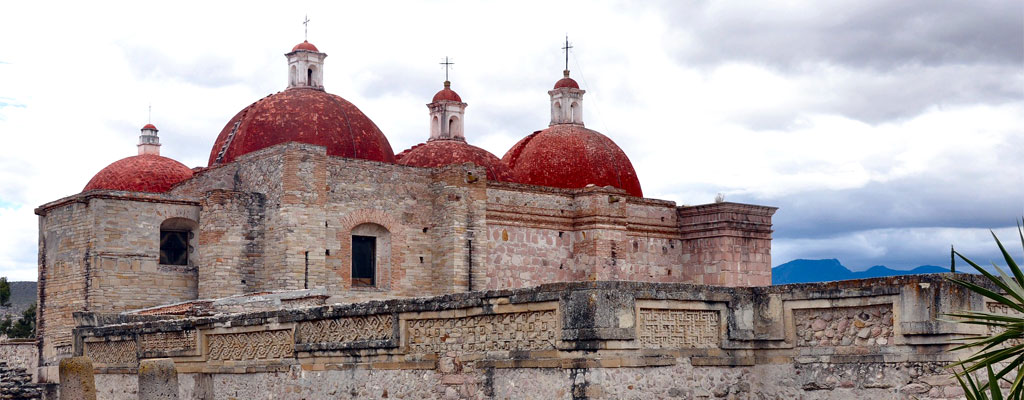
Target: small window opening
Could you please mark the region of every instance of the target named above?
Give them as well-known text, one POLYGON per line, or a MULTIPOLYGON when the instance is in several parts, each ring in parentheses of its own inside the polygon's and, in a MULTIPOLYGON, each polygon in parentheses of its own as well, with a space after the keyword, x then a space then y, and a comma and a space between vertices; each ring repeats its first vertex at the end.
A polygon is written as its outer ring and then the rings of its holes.
POLYGON ((375 285, 376 254, 376 237, 370 236, 360 236, 352 235, 352 286, 371 286, 375 285))
POLYGON ((160 264, 171 265, 188 265, 188 241, 189 231, 160 230, 160 264))
POLYGON ((307 69, 307 86, 313 86, 313 82, 312 77, 313 73, 312 69, 307 69))

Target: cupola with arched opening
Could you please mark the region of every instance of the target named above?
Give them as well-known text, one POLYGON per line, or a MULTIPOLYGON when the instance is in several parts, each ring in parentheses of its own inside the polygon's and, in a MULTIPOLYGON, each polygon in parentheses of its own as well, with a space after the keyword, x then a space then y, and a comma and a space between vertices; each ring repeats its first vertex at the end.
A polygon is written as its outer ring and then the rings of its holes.
POLYGON ((573 124, 583 126, 582 115, 582 98, 585 90, 580 89, 576 81, 569 77, 569 70, 563 70, 563 78, 556 83, 553 89, 548 92, 551 98, 551 120, 550 125, 563 124, 573 124))
POLYGON ((313 45, 307 41, 305 41, 293 47, 292 51, 286 54, 289 66, 289 77, 288 88, 311 88, 323 90, 323 62, 327 55, 321 52, 313 45))

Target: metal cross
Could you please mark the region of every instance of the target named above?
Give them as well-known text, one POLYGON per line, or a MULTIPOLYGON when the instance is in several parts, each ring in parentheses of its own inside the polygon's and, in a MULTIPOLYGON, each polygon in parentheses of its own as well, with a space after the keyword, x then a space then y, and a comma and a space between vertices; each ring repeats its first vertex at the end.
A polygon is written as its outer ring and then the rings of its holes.
POLYGON ((445 81, 448 81, 449 74, 449 70, 450 66, 454 64, 453 62, 449 62, 449 59, 446 55, 444 63, 443 62, 439 64, 444 65, 445 69, 445 81))
POLYGON ((566 34, 565 45, 562 49, 564 50, 565 54, 565 69, 568 70, 568 58, 569 50, 573 48, 570 44, 568 40, 568 36, 566 34))
POLYGON ((151 116, 152 106, 153 105, 149 104, 148 109, 148 123, 152 124, 151 123, 151 116))
POLYGON ((304 23, 303 21, 304 29, 304 41, 308 41, 308 22, 311 22, 308 18, 308 13, 304 18, 304 23))

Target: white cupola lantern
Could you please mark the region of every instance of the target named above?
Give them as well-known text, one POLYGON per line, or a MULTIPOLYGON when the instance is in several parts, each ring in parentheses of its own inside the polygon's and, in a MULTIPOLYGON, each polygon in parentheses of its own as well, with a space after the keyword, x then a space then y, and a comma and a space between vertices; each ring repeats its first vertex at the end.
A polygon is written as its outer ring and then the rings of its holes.
POLYGON ((582 98, 585 90, 580 89, 576 81, 569 77, 569 70, 563 70, 563 78, 557 81, 553 89, 548 92, 551 99, 551 120, 550 125, 563 124, 571 124, 583 126, 582 115, 582 98))
POLYGON ((291 52, 285 54, 288 60, 289 78, 288 88, 310 88, 323 90, 323 62, 327 55, 321 52, 312 44, 307 41, 306 41, 294 46, 291 52))
POLYGON ((464 114, 467 103, 462 102, 460 96, 450 88, 451 84, 447 79, 444 83, 444 88, 434 96, 431 103, 427 104, 430 111, 431 124, 431 128, 429 140, 456 140, 465 141, 463 126, 463 122, 464 114))
POLYGON ((138 155, 160 155, 160 145, 158 134, 158 130, 153 124, 147 124, 141 129, 141 133, 139 137, 138 150, 138 155))

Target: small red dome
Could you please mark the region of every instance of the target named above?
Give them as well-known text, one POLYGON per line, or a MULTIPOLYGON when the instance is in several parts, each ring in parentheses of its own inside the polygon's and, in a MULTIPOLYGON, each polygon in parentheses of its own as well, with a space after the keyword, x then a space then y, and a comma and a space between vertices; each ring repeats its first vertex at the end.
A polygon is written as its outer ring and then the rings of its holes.
POLYGON ((147 124, 141 129, 146 130, 157 130, 157 129, 154 125, 150 123, 151 124, 147 124))
POLYGON ((432 98, 432 102, 438 102, 443 100, 447 101, 462 102, 461 97, 454 91, 447 87, 436 93, 432 98))
POLYGON ((558 124, 532 134, 521 140, 508 151, 502 159, 508 169, 509 177, 512 181, 527 184, 566 188, 582 188, 590 184, 601 186, 611 186, 623 189, 633 196, 642 197, 642 190, 634 168, 626 155, 612 140, 600 133, 578 125, 558 124))
POLYGON ((564 69, 563 74, 563 78, 557 81, 555 85, 554 84, 554 89, 565 88, 570 88, 579 89, 580 87, 576 81, 569 77, 569 71, 564 69))
POLYGON ((578 84, 573 78, 565 77, 556 82, 554 89, 563 88, 571 88, 578 89, 580 88, 578 84))
POLYGON ((110 190, 163 193, 176 184, 192 177, 194 171, 179 162, 169 158, 156 155, 147 154, 128 157, 117 161, 109 165, 96 174, 85 187, 83 191, 97 190, 101 189, 110 190))
POLYGON ((292 48, 292 51, 302 50, 306 50, 310 51, 319 52, 319 50, 313 44, 308 42, 309 41, 305 41, 296 45, 292 48))
POLYGON ((292 88, 263 98, 245 108, 228 121, 215 142, 209 157, 209 166, 219 163, 228 163, 245 154, 275 145, 293 141, 327 147, 327 155, 394 163, 394 152, 387 139, 375 124, 353 104, 338 96, 319 90, 307 88, 292 88), (218 162, 218 156, 223 150, 223 154, 218 162))
POLYGON ((433 140, 412 147, 396 155, 397 162, 403 165, 428 168, 434 168, 454 164, 469 162, 485 167, 487 171, 487 179, 507 181, 507 171, 505 165, 493 154, 481 148, 469 144, 460 140, 433 140))

